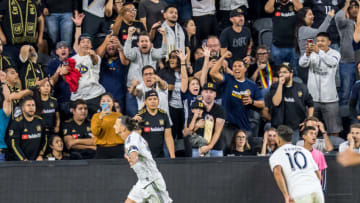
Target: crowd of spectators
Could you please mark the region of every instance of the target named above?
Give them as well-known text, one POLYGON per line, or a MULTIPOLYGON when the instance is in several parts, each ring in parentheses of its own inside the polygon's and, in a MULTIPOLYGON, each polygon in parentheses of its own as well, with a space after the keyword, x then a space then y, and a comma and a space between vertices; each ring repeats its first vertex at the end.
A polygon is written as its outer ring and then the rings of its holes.
POLYGON ((0 79, 1 83, 0 108, 0 161, 11 160, 30 160, 99 159, 122 158, 124 153, 124 141, 115 132, 113 126, 117 118, 127 115, 140 122, 143 136, 147 141, 154 157, 212 157, 249 155, 268 156, 277 149, 277 126, 286 125, 294 130, 292 142, 311 151, 325 177, 327 165, 322 153, 348 149, 360 152, 360 84, 359 80, 360 64, 360 0, 217 0, 64 0, 60 2, 48 0, 0 0, 0 79))

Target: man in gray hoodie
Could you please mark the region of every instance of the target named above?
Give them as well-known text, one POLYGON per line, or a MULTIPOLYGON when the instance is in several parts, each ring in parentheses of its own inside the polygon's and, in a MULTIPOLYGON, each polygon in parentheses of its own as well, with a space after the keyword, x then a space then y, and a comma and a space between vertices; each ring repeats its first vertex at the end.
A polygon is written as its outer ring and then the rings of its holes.
POLYGON ((349 101, 351 88, 355 80, 355 60, 354 51, 352 47, 353 36, 356 22, 357 15, 359 8, 359 3, 355 0, 346 0, 344 7, 339 11, 337 13, 335 17, 335 21, 340 35, 340 44, 341 50, 340 48, 341 58, 339 68, 340 77, 341 81, 341 86, 339 94, 340 100, 340 105, 348 105, 349 101))
MULTIPOLYGON (((149 35, 146 33, 140 33, 138 37, 137 47, 131 48, 132 44, 132 36, 136 31, 136 27, 129 27, 128 32, 128 36, 124 46, 124 54, 126 58, 130 60, 130 64, 129 71, 127 77, 127 85, 128 89, 130 88, 134 79, 138 81, 142 81, 142 67, 149 65, 156 68, 157 61, 161 59, 166 57, 167 53, 167 42, 166 33, 163 28, 157 29, 162 36, 162 44, 161 48, 157 49, 153 48, 153 44, 151 43, 149 35)), ((132 96, 128 92, 126 96, 126 110, 128 115, 133 116, 137 113, 138 109, 137 106, 136 97, 132 96)))
POLYGON ((337 92, 335 79, 337 70, 339 65, 340 57, 341 57, 339 52, 329 47, 331 43, 329 34, 325 32, 320 32, 316 38, 316 44, 307 44, 305 54, 300 59, 298 64, 302 67, 309 67, 309 72, 307 85, 310 93, 312 95, 314 103, 314 116, 321 118, 325 123, 328 129, 328 133, 331 135, 338 135, 342 130, 342 126, 341 122, 338 102, 339 100, 337 92))

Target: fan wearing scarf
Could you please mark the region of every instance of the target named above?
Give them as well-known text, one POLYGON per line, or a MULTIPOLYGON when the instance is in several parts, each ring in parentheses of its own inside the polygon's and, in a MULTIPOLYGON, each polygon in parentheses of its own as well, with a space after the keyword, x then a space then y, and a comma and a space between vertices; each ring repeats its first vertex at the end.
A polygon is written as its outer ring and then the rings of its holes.
POLYGON ((21 62, 18 70, 21 82, 22 88, 24 89, 28 89, 37 88, 41 82, 47 75, 42 68, 40 64, 37 63, 38 55, 34 47, 30 45, 25 45, 21 47, 20 51, 20 55, 19 57, 21 62))
POLYGON ((0 34, 0 38, 3 44, 4 45, 8 45, 4 47, 9 56, 15 60, 17 60, 19 53, 20 46, 27 44, 36 45, 38 46, 42 44, 44 27, 44 19, 41 12, 38 4, 36 4, 34 0, 3 0, 0 4, 0 19, 1 23, 0 34))
MULTIPOLYGON (((178 17, 178 11, 176 7, 172 6, 167 6, 169 7, 165 8, 163 16, 165 20, 161 26, 164 30, 165 28, 168 45, 168 50, 167 57, 174 50, 181 50, 184 52, 186 51, 187 58, 187 62, 189 62, 190 50, 189 46, 190 47, 186 32, 185 31, 179 23, 177 23, 178 17)), ((161 46, 162 38, 163 35, 157 31, 155 37, 154 45, 157 49, 161 46)), ((151 33, 150 31, 150 35, 152 35, 151 33)))
POLYGON ((248 77, 257 84, 263 96, 263 98, 270 88, 272 84, 278 81, 278 69, 275 65, 270 59, 270 53, 269 48, 265 45, 259 45, 256 50, 256 59, 255 63, 251 65, 248 69, 248 77))

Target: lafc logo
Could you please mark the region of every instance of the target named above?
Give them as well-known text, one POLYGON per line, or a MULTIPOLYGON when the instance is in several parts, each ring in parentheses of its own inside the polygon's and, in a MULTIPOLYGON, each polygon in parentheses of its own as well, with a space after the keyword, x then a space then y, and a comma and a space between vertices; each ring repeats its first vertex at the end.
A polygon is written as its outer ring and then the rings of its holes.
POLYGON ((41 131, 41 126, 39 125, 37 126, 36 127, 37 131, 41 131))

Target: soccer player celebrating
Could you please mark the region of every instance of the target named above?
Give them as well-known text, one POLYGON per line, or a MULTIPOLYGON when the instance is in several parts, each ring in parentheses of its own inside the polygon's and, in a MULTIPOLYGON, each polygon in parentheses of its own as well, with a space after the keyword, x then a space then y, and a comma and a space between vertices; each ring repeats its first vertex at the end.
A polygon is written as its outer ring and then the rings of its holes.
POLYGON ((286 203, 290 203, 294 202, 299 203, 324 203, 324 198, 320 182, 320 174, 318 167, 309 151, 302 147, 296 146, 291 144, 293 132, 288 126, 280 125, 278 129, 278 136, 277 140, 279 148, 272 154, 269 160, 270 166, 277 184, 283 195, 286 203))
POLYGON ((167 192, 165 182, 161 174, 157 168, 156 163, 153 159, 147 141, 142 137, 141 137, 138 131, 140 130, 138 123, 134 120, 127 116, 122 116, 116 120, 114 127, 116 134, 120 136, 125 142, 125 157, 128 161, 131 167, 137 175, 138 181, 135 186, 131 190, 125 203, 132 203, 143 202, 148 201, 149 203, 156 202, 171 203, 172 201, 167 192))

